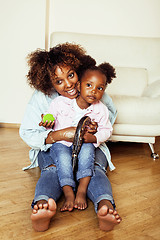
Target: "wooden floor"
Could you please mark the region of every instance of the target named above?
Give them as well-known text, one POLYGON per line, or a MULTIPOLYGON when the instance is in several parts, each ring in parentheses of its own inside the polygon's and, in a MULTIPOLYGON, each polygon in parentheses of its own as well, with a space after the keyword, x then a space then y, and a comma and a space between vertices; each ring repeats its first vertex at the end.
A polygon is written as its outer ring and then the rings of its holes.
MULTIPOLYGON (((59 200, 57 213, 48 231, 41 233, 35 232, 32 228, 30 218, 31 210, 30 205, 34 195, 34 189, 40 173, 38 168, 22 172, 21 168, 29 164, 28 153, 29 147, 26 146, 20 138, 18 133, 18 129, 14 129, 0 128, 0 218, 0 239, 5 240, 11 239, 14 240, 30 239, 45 240, 51 239, 62 240, 62 239, 69 240, 91 239, 108 240, 112 239, 125 240, 160 240, 160 160, 154 161, 150 156, 150 150, 148 144, 132 143, 109 143, 113 161, 116 166, 116 170, 108 173, 108 175, 112 184, 113 192, 117 207, 117 209, 123 220, 121 224, 116 226, 114 230, 108 233, 99 230, 96 216, 92 203, 88 201, 89 206, 86 210, 82 211, 75 210, 71 213, 67 212, 61 213, 59 209, 62 203, 63 199, 59 200)), ((160 154, 160 138, 156 138, 155 150, 160 154)))

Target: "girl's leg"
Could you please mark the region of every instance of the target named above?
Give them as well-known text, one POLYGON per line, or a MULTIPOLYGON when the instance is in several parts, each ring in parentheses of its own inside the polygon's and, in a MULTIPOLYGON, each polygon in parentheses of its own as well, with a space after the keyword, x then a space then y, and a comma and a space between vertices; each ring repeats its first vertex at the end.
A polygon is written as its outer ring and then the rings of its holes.
POLYGON ((74 207, 83 210, 81 209, 85 209, 87 206, 87 202, 86 197, 88 185, 93 174, 94 165, 95 155, 95 148, 93 144, 91 143, 83 143, 80 152, 78 156, 78 165, 77 180, 79 180, 79 185, 77 191, 74 207))
POLYGON ((39 165, 41 169, 41 175, 37 183, 35 191, 35 195, 34 199, 32 203, 32 208, 33 208, 31 217, 33 228, 37 231, 44 231, 48 229, 51 219, 55 214, 56 212, 56 202, 59 198, 61 196, 62 190, 60 186, 56 169, 56 167, 52 166, 54 163, 50 157, 49 153, 49 149, 47 152, 40 152, 38 156, 39 164, 39 165))
POLYGON ((115 205, 112 193, 112 188, 109 180, 105 173, 104 168, 107 164, 106 162, 107 162, 106 158, 103 152, 98 148, 96 149, 95 158, 95 162, 96 164, 94 173, 92 177, 91 178, 88 188, 87 194, 88 196, 94 204, 95 206, 95 210, 97 214, 100 229, 106 231, 112 230, 116 224, 120 223, 121 219, 115 209, 115 205))
POLYGON ((64 145, 60 143, 54 143, 51 148, 51 155, 52 157, 55 161, 56 166, 60 184, 63 190, 65 197, 65 201, 61 209, 61 211, 67 211, 65 210, 72 211, 73 209, 75 197, 73 190, 73 187, 75 187, 75 183, 73 175, 72 158, 72 148, 64 145))
POLYGON ((75 183, 73 174, 72 161, 72 148, 67 146, 60 143, 54 143, 51 148, 51 157, 53 158, 56 165, 57 172, 58 174, 59 180, 61 187, 65 187, 63 186, 68 185, 72 187, 75 187, 75 183))

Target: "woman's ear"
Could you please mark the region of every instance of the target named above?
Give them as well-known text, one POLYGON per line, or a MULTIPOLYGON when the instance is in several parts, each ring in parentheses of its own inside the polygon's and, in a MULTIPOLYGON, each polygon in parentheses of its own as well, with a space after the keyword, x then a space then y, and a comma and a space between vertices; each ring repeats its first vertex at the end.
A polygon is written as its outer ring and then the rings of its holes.
POLYGON ((76 87, 79 93, 80 91, 80 81, 78 81, 76 85, 76 87))

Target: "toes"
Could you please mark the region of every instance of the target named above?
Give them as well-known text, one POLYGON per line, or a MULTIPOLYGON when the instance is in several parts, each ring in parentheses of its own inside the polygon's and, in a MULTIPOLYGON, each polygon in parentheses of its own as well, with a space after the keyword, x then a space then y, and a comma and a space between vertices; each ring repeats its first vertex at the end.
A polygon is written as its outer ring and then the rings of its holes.
POLYGON ((79 210, 83 210, 87 208, 87 203, 78 203, 77 207, 79 210))
POLYGON ((116 215, 114 213, 116 212, 112 209, 110 207, 108 211, 110 215, 111 214, 116 215))
POLYGON ((73 204, 65 204, 65 206, 64 204, 60 210, 63 211, 72 211, 73 209, 73 204))
POLYGON ((48 208, 48 204, 43 204, 43 208, 46 209, 48 208))
POLYGON ((34 214, 36 214, 38 211, 39 210, 33 209, 32 212, 34 214))
POLYGON ((50 198, 48 201, 48 209, 52 211, 56 211, 57 207, 56 202, 52 199, 50 198))
POLYGON ((76 204, 74 204, 74 208, 78 208, 78 205, 76 204))
POLYGON ((118 214, 114 217, 117 219, 121 218, 120 217, 118 214))
POLYGON ((116 215, 118 214, 116 210, 114 210, 113 213, 113 215, 117 216, 116 215))
POLYGON ((106 216, 108 214, 109 208, 105 205, 101 207, 98 211, 98 215, 102 216, 106 216))
POLYGON ((39 209, 42 209, 43 207, 42 203, 41 205, 40 203, 38 206, 39 209))
POLYGON ((34 210, 38 210, 38 206, 36 205, 34 205, 34 210))

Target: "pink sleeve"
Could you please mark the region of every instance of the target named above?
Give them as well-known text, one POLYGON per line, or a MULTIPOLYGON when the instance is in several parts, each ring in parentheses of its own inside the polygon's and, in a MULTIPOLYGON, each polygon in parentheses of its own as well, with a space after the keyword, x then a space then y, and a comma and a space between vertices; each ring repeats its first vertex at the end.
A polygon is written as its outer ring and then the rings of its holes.
POLYGON ((109 120, 109 112, 106 106, 105 105, 101 105, 100 111, 101 117, 99 122, 98 123, 98 128, 96 134, 93 135, 95 135, 97 139, 97 143, 93 145, 95 145, 95 147, 97 147, 102 143, 108 140, 112 133, 113 129, 111 124, 109 120))

